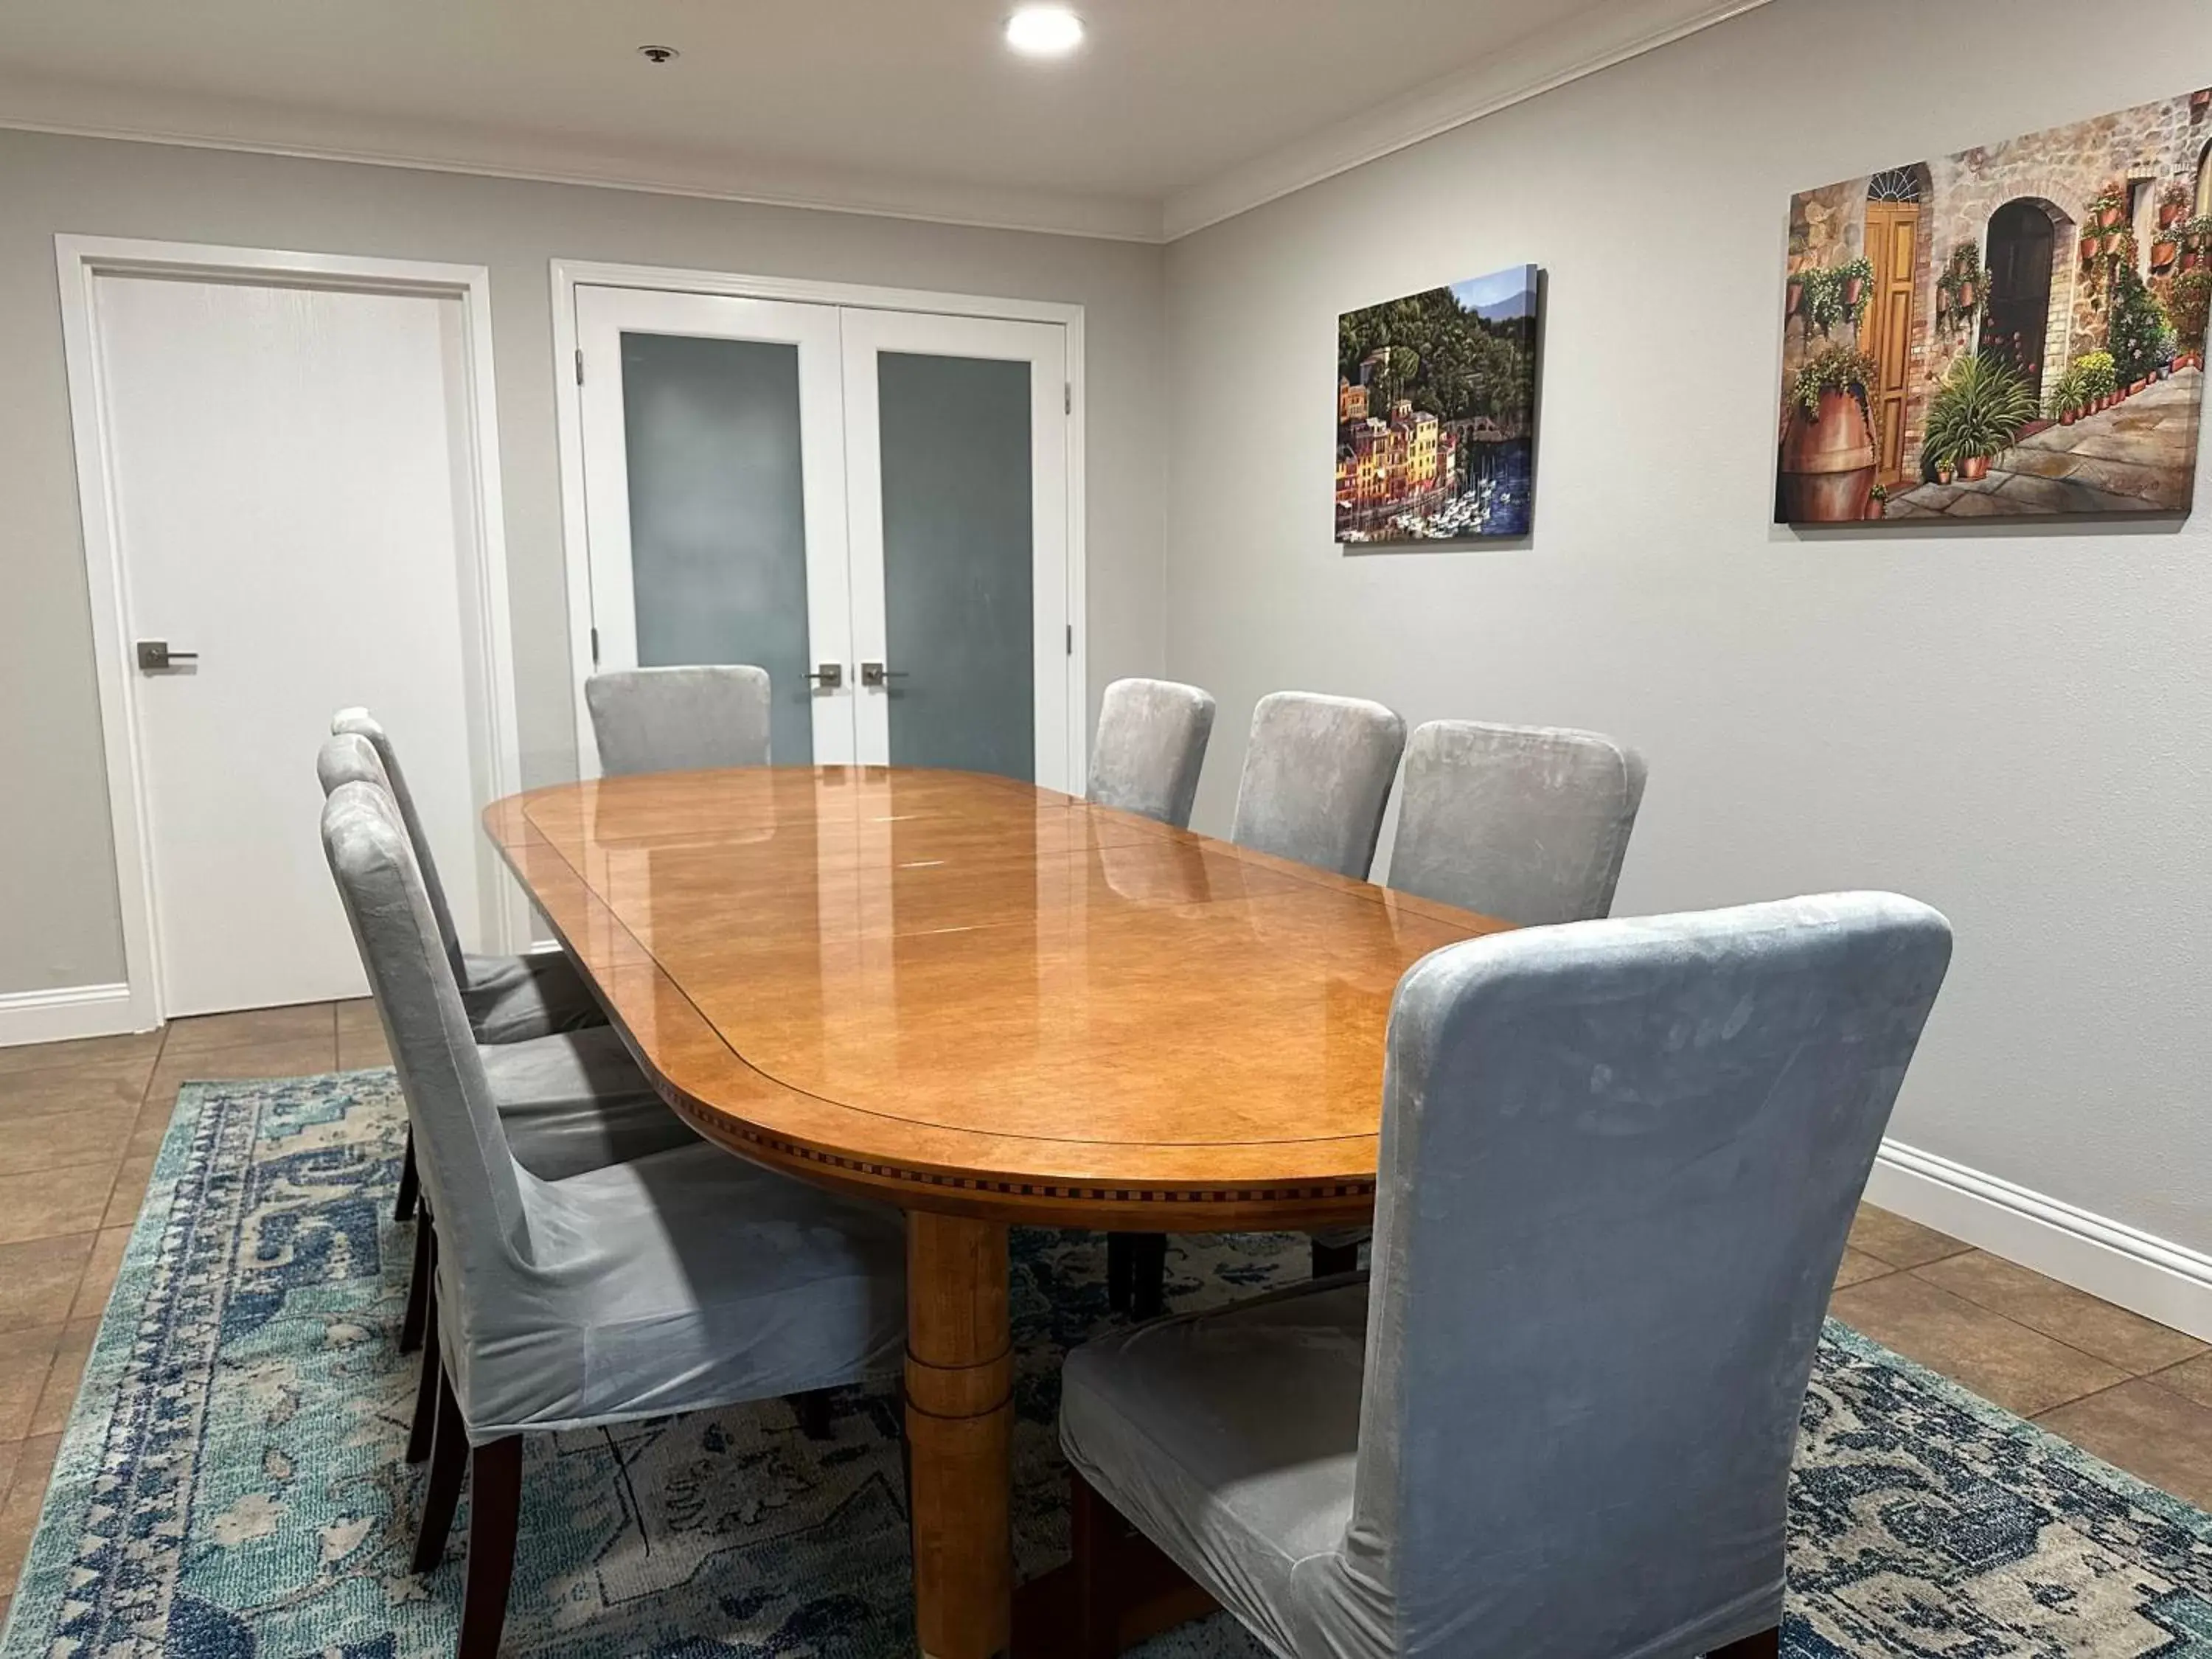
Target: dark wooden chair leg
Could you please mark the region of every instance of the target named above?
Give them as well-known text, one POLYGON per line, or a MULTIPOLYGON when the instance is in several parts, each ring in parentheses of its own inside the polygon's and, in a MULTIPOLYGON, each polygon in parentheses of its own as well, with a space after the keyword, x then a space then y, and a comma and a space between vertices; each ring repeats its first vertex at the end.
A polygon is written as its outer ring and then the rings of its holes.
POLYGON ((465 1426, 450 1384, 441 1370, 437 1406, 422 1514, 412 1561, 413 1571, 424 1573, 433 1571, 442 1559, 469 1458, 465 1426))
POLYGON ((1109 1310, 1125 1313, 1130 1308, 1133 1283, 1133 1255, 1134 1236, 1122 1233, 1109 1233, 1108 1237, 1108 1282, 1109 1310))
POLYGON ((1780 1629, 1778 1626, 1715 1650, 1707 1659, 1780 1659, 1780 1629))
POLYGON ((419 1193, 419 1176, 416 1158, 411 1126, 408 1131, 395 1205, 394 1219, 404 1224, 416 1214, 419 1193))
POLYGON ((1358 1245, 1330 1244, 1316 1237, 1311 1243, 1311 1273, 1315 1279, 1356 1271, 1358 1264, 1358 1245))
POLYGON ((1072 1557, 1077 1581, 1078 1623, 1075 1659, 1112 1659, 1121 1652, 1119 1636, 1121 1614, 1121 1588, 1116 1571, 1117 1542, 1126 1522, 1079 1473, 1070 1470, 1072 1557))
POLYGON ((1133 1318, 1144 1320, 1159 1317, 1164 1312, 1164 1279, 1167 1238, 1164 1233, 1130 1235, 1133 1282, 1129 1311, 1133 1318))
POLYGON ((435 1262, 434 1226, 426 1207, 421 1212, 417 1222, 408 1298, 399 1334, 399 1349, 403 1354, 414 1352, 422 1345, 434 1291, 435 1262))
POLYGON ((792 1396, 789 1401, 802 1434, 810 1440, 826 1441, 834 1438, 830 1394, 828 1389, 818 1389, 792 1396))
POLYGON ((523 1443, 517 1435, 476 1447, 471 1458, 469 1551, 457 1659, 497 1659, 510 1588, 519 1521, 523 1443))
POLYGON ((434 1311, 425 1328, 415 1408, 405 1452, 405 1460, 410 1465, 422 1463, 431 1453, 437 1416, 439 1394, 443 1381, 439 1335, 434 1311))

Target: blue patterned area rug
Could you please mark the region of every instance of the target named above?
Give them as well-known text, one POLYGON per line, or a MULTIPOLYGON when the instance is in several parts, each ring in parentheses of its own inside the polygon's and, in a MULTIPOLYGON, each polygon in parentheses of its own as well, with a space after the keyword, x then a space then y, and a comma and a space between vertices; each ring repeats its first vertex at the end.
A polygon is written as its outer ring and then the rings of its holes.
MULTIPOLYGON (((428 1578, 405 1565, 420 1475, 401 1462, 415 1367, 394 1349, 411 1235, 389 1220, 403 1122, 391 1073, 380 1070, 270 1084, 189 1085, 181 1099, 65 1437, 0 1659, 164 1654, 191 1659, 423 1659, 452 1652, 465 1544, 428 1578)), ((2212 1519, 1832 1325, 1813 1378, 1794 1486, 1786 1652, 1803 1659, 1901 1654, 1944 1659, 2092 1655, 2212 1659, 2212 1519)), ((544 1659, 799 1656, 881 1659, 913 1653, 896 1425, 889 1389, 842 1393, 831 1441, 808 1441, 781 1403, 529 1443, 520 1547, 505 1652, 544 1659)), ((1025 1577, 1064 1558, 1066 1523, 1054 1430, 1058 1355, 1107 1317, 1098 1237, 1030 1232, 1017 1237, 1017 1549, 1025 1577)), ((1282 1237, 1195 1241, 1171 1261, 1176 1302, 1189 1307, 1297 1278, 1304 1250, 1282 1237)), ((1261 1650, 1224 1616, 1152 1643, 1149 1659, 1253 1659, 1261 1650)))

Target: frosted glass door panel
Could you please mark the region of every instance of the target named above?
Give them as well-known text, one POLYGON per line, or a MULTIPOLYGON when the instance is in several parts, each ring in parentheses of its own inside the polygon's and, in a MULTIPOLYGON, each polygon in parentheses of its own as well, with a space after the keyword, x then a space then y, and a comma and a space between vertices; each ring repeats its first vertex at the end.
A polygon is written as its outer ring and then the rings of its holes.
POLYGON ((1067 331, 1058 325, 853 308, 843 313, 843 342, 854 642, 864 678, 854 714, 860 759, 993 773, 1062 789, 1080 787, 1080 696, 1074 691, 1069 628, 1067 331))
POLYGON ((1024 362, 884 352, 878 356, 884 598, 888 651, 896 672, 887 686, 890 761, 894 764, 955 768, 1035 781, 1035 736, 1030 368, 1024 362))
POLYGON ((787 343, 624 332, 622 359, 636 659, 639 665, 753 664, 769 670, 774 699, 771 748, 777 764, 810 763, 813 749, 798 345, 787 343))

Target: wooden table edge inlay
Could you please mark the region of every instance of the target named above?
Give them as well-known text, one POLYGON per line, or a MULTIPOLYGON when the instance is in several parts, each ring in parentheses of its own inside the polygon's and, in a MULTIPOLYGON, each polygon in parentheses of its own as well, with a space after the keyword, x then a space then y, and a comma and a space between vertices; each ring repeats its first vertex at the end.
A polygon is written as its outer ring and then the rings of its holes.
MULTIPOLYGON (((832 1133, 799 1133, 791 1118, 830 1127, 859 1109, 778 1083, 739 1055, 555 843, 529 819, 530 803, 580 787, 567 784, 494 801, 483 816, 495 846, 591 981, 617 1032, 662 1098, 702 1135, 738 1155, 821 1185, 890 1203, 908 1214, 908 1336, 904 1375, 917 1638, 922 1659, 1008 1659, 1015 1639, 1011 1529, 1012 1355, 1009 1305, 1009 1229, 1012 1224, 1146 1231, 1303 1230, 1362 1220, 1372 1212, 1376 1134, 1261 1143, 1337 1153, 1337 1169, 1276 1179, 1061 1177, 1005 1166, 1006 1136, 966 1135, 977 1159, 857 1157, 832 1133), (723 1069, 713 1079, 674 1076, 635 1029, 646 995, 657 1026, 686 1009, 723 1069), (766 1123, 720 1099, 743 1088, 749 1109, 787 1121, 766 1123), (599 939, 626 952, 622 962, 580 947, 599 939)), ((1238 860, 1339 891, 1382 890, 1237 848, 1238 860)), ((1389 898, 1408 914, 1481 933, 1505 926, 1401 894, 1389 898)), ((1072 1651, 1064 1632, 1027 1628, 1020 1657, 1072 1651)), ((1059 1586, 1042 1583, 1026 1607, 1040 1612, 1059 1586)), ((933 1129, 946 1146, 963 1145, 963 1131, 933 1129)))

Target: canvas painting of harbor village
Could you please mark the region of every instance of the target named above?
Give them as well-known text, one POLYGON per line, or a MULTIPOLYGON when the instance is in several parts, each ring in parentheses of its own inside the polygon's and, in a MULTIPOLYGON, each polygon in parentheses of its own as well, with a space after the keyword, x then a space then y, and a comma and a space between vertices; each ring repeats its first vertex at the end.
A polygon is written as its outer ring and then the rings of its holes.
POLYGON ((2203 89, 1935 160, 1908 162, 1793 197, 1782 295, 1785 319, 1775 518, 1790 525, 2188 512, 2196 475, 2212 281, 2212 89, 2203 89))
POLYGON ((1337 541, 1345 544, 1430 542, 1527 536, 1531 527, 1540 299, 1539 269, 1525 264, 1346 313, 1340 318, 1335 526, 1337 541))

